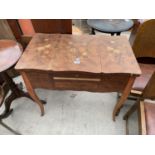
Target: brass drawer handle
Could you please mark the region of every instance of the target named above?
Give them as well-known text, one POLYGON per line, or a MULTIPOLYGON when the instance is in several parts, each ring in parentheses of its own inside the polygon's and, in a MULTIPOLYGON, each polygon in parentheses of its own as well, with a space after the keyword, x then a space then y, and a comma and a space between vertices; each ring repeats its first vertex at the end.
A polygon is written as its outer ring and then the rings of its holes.
POLYGON ((79 78, 65 77, 53 77, 53 80, 67 80, 80 81, 93 81, 100 82, 101 80, 102 79, 94 78, 79 78))

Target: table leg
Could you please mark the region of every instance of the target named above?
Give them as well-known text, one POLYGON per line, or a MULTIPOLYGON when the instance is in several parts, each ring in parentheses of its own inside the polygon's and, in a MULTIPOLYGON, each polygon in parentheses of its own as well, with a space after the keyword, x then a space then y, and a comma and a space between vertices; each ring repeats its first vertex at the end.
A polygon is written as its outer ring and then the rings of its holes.
POLYGON ((12 101, 18 98, 23 97, 27 97, 31 99, 32 99, 28 94, 18 88, 18 87, 14 82, 10 76, 9 78, 9 75, 5 72, 3 73, 1 73, 1 75, 3 78, 5 82, 9 88, 10 91, 11 89, 11 93, 5 100, 5 108, 4 112, 0 115, 0 119, 6 118, 12 111, 12 109, 10 110, 11 105, 12 101))
POLYGON ((28 78, 28 77, 25 72, 21 72, 21 74, 23 78, 28 92, 34 101, 37 103, 40 108, 41 112, 41 116, 45 115, 44 114, 44 108, 43 104, 45 104, 41 102, 41 101, 36 94, 28 78))
POLYGON ((113 121, 115 121, 116 114, 117 116, 119 112, 119 111, 128 97, 132 88, 132 86, 136 77, 135 76, 131 76, 129 79, 127 84, 123 92, 121 97, 118 101, 114 108, 113 113, 113 121))
POLYGON ((95 35, 95 29, 93 27, 91 30, 91 34, 94 35, 95 35))
POLYGON ((116 35, 119 36, 120 36, 121 32, 117 32, 116 35))
POLYGON ((1 86, 4 82, 3 78, 1 77, 1 73, 0 76, 0 84, 1 86))

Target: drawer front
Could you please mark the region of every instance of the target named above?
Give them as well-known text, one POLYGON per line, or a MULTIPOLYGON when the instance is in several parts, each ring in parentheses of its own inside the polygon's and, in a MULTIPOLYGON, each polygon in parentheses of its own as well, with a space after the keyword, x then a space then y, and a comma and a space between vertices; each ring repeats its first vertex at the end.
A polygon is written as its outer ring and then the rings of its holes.
POLYGON ((63 74, 54 74, 50 72, 47 72, 36 71, 32 72, 27 72, 27 75, 34 89, 35 88, 43 88, 47 89, 64 90, 70 90, 98 92, 122 92, 124 89, 127 83, 130 76, 131 75, 123 74, 111 74, 113 75, 108 74, 104 74, 101 76, 82 75, 77 73, 75 74, 67 74, 69 75, 63 74))
POLYGON ((84 81, 80 79, 81 80, 65 80, 67 79, 63 80, 57 80, 59 79, 55 80, 54 81, 54 88, 60 90, 75 90, 79 91, 77 90, 82 91, 97 91, 99 86, 100 82, 96 81, 84 80, 84 81))

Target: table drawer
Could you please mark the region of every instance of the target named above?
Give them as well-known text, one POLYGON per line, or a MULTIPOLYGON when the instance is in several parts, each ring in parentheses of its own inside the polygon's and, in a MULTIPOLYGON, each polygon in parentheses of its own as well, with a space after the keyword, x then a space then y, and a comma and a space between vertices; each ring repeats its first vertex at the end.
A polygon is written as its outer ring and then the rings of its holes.
POLYGON ((65 90, 73 90, 88 91, 97 91, 100 83, 101 79, 97 79, 96 77, 96 79, 84 78, 68 78, 58 77, 54 77, 53 80, 54 82, 53 86, 54 84, 54 89, 65 90))
POLYGON ((127 83, 130 76, 129 74, 105 74, 101 76, 96 77, 95 75, 94 77, 83 75, 77 78, 73 76, 77 74, 68 74, 68 77, 65 73, 65 77, 63 76, 64 74, 57 74, 57 76, 50 72, 37 71, 33 72, 32 71, 26 73, 34 89, 35 88, 43 88, 47 89, 64 90, 70 90, 98 92, 122 92, 124 89, 127 83))

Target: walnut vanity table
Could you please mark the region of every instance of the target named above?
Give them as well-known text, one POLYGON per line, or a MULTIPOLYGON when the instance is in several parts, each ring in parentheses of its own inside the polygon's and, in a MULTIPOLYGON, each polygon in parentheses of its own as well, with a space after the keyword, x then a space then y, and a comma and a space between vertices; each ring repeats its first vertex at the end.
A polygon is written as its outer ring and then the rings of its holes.
POLYGON ((22 56, 15 67, 15 69, 19 71, 23 78, 26 85, 28 91, 30 95, 33 99, 39 106, 41 111, 41 115, 44 115, 44 107, 42 103, 39 99, 35 92, 34 88, 41 88, 57 90, 76 90, 80 91, 101 92, 119 92, 123 94, 115 106, 113 113, 113 120, 115 120, 115 117, 118 113, 121 107, 124 103, 128 96, 135 78, 141 74, 141 72, 135 57, 128 41, 125 37, 117 36, 112 37, 110 36, 103 36, 82 35, 80 36, 64 34, 36 34, 32 39, 22 56))

